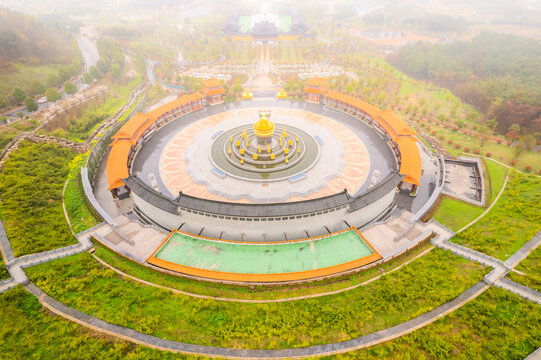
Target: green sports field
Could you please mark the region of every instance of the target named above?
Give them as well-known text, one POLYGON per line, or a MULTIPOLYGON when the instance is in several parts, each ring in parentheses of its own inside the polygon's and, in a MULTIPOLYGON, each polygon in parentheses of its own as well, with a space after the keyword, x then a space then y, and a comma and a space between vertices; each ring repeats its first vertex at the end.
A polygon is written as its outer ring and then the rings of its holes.
POLYGON ((169 239, 157 252, 154 256, 159 259, 185 266, 202 269, 233 273, 256 274, 268 274, 297 272, 324 268, 356 260, 370 255, 374 253, 368 244, 353 229, 329 236, 299 242, 250 244, 214 241, 195 237, 182 233, 176 232, 169 239))
POLYGON ((240 32, 245 33, 250 31, 251 20, 251 16, 240 16, 239 19, 240 32))

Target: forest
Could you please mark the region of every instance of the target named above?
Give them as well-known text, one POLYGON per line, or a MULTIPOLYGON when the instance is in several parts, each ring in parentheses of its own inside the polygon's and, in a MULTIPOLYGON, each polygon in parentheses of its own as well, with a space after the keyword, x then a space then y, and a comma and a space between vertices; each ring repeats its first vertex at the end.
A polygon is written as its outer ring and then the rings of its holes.
POLYGON ((509 35, 490 33, 482 33, 470 41, 451 44, 418 44, 405 46, 397 52, 388 56, 388 61, 409 75, 420 78, 451 89, 454 93, 465 101, 475 106, 488 118, 495 119, 497 123, 497 130, 504 135, 514 123, 525 130, 541 131, 541 65, 541 42, 509 35))
POLYGON ((14 70, 12 63, 25 63, 33 66, 52 63, 69 63, 71 60, 71 50, 68 42, 62 39, 54 30, 47 27, 32 16, 27 15, 4 8, 0 8, 0 73, 14 70))

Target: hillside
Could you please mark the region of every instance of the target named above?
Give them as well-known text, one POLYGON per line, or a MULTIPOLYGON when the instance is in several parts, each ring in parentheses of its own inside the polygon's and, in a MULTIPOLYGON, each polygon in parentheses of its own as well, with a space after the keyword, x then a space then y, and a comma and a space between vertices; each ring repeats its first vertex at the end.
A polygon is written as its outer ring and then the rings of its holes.
POLYGON ((489 118, 496 118, 498 131, 505 133, 513 123, 518 123, 521 127, 536 131, 541 131, 541 65, 541 42, 514 36, 489 33, 482 33, 470 41, 451 44, 418 44, 406 46, 388 57, 389 62, 408 74, 449 88, 459 97, 477 107, 489 118))
POLYGON ((0 8, 0 72, 6 72, 13 71, 14 67, 13 63, 22 63, 33 66, 55 63, 69 63, 71 60, 71 51, 69 42, 56 33, 56 31, 45 26, 33 17, 4 8, 0 8))

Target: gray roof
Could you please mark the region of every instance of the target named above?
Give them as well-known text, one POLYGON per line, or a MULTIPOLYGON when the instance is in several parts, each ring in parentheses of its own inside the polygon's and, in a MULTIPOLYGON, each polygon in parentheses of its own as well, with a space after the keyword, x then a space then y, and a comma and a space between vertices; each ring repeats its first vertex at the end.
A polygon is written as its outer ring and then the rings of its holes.
POLYGON ((366 192, 358 196, 355 200, 351 201, 350 206, 348 212, 352 212, 361 209, 378 200, 391 191, 401 182, 404 176, 396 172, 389 175, 381 182, 366 192))
POLYGON ((144 200, 167 212, 178 214, 178 207, 219 215, 247 217, 275 217, 297 215, 322 211, 349 204, 349 212, 358 210, 376 201, 388 193, 399 184, 403 177, 396 172, 391 174, 382 182, 358 197, 353 197, 345 190, 336 194, 320 198, 295 202, 260 204, 235 203, 209 200, 187 195, 180 192, 177 198, 173 200, 157 192, 150 188, 140 180, 133 176, 123 180, 132 192, 144 200))
POLYGON ((171 199, 155 191, 149 187, 140 180, 135 177, 131 176, 126 179, 123 179, 123 181, 129 189, 139 197, 151 204, 163 210, 174 214, 178 214, 178 208, 171 199))
POLYGON ((352 198, 345 189, 343 192, 328 196, 316 199, 295 202, 260 204, 254 204, 236 203, 216 201, 198 198, 180 193, 175 201, 179 206, 194 210, 212 213, 215 214, 233 216, 260 217, 287 216, 322 211, 328 209, 338 207, 346 204, 350 202, 352 198))

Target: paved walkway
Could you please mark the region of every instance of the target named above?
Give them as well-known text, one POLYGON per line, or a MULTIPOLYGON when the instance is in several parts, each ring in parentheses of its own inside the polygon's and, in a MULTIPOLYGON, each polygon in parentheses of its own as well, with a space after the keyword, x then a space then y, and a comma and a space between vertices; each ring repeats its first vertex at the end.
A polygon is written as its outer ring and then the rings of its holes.
POLYGON ((534 237, 525 244, 514 254, 504 262, 498 259, 476 251, 448 241, 435 238, 432 242, 435 246, 452 252, 457 255, 472 261, 475 261, 484 265, 494 268, 489 274, 485 275, 484 280, 489 284, 511 291, 528 300, 541 304, 541 294, 537 291, 516 283, 503 277, 516 266, 536 248, 541 244, 541 230, 534 237))

